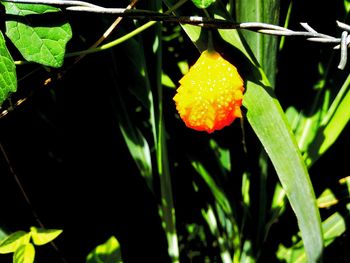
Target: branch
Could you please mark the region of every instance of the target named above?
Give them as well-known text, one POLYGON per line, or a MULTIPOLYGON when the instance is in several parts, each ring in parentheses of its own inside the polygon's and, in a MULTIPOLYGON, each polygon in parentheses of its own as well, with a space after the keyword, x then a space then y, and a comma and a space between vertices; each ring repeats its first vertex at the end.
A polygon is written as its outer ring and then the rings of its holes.
POLYGON ((306 23, 300 23, 305 30, 306 31, 295 31, 279 26, 257 22, 249 22, 237 23, 233 21, 221 19, 215 19, 197 16, 175 16, 168 13, 161 13, 149 10, 118 8, 107 8, 82 1, 60 0, 2 0, 5 2, 35 4, 41 4, 56 5, 62 7, 67 11, 96 13, 117 15, 120 17, 128 17, 138 19, 147 19, 151 21, 166 22, 170 22, 184 24, 189 24, 205 28, 218 29, 243 29, 276 36, 297 36, 304 37, 309 41, 322 43, 335 44, 334 49, 340 49, 340 61, 338 65, 338 69, 344 69, 347 62, 347 50, 350 44, 350 26, 341 22, 337 21, 337 25, 342 31, 341 37, 335 37, 324 34, 318 32, 306 23))

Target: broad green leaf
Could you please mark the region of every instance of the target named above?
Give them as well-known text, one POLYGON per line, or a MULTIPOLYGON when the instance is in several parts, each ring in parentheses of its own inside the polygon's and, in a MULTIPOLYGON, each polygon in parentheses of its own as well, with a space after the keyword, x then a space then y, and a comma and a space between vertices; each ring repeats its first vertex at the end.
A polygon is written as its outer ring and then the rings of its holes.
POLYGON ((35 254, 35 249, 33 245, 34 244, 29 243, 21 245, 18 249, 17 248, 13 256, 13 263, 32 263, 34 262, 35 254))
POLYGON ((55 239, 56 237, 62 233, 62 230, 54 229, 45 229, 33 227, 32 228, 31 226, 30 231, 32 238, 34 244, 40 246, 38 245, 43 245, 48 243, 55 239))
POLYGON ((6 237, 0 244, 0 254, 12 253, 13 252, 17 250, 17 248, 30 242, 30 233, 26 233, 25 231, 18 231, 16 232, 15 232, 6 237))
POLYGON ((86 263, 121 263, 123 262, 121 254, 121 250, 120 245, 117 239, 113 236, 112 236, 104 243, 98 246, 93 250, 89 253, 86 259, 86 263))
POLYGON ((204 9, 202 8, 206 8, 208 7, 217 0, 192 0, 192 1, 196 6, 196 7, 200 8, 204 9))
MULTIPOLYGON (((275 82, 276 68, 277 41, 278 43, 278 37, 261 34, 243 29, 242 34, 247 42, 255 57, 265 73, 270 82, 271 85, 274 89, 275 82)), ((240 22, 263 22, 278 25, 279 21, 280 0, 240 0, 236 1, 236 19, 240 22)))
POLYGON ((1 31, 0 32, 0 106, 1 106, 3 102, 7 99, 10 93, 11 92, 15 92, 17 89, 17 83, 16 70, 14 62, 6 46, 5 40, 3 35, 1 31))
POLYGON ((249 122, 263 145, 273 164, 281 182, 283 188, 296 215, 303 239, 309 258, 309 262, 318 262, 322 254, 323 247, 322 232, 320 228, 320 221, 319 212, 316 203, 312 185, 297 145, 282 109, 277 101, 271 95, 272 91, 248 80, 246 85, 247 89, 244 101, 244 104, 248 111, 247 116, 249 122))
MULTIPOLYGON (((316 200, 312 185, 307 170, 288 122, 280 105, 274 94, 269 82, 263 70, 256 64, 256 60, 242 40, 240 34, 235 30, 218 30, 221 38, 233 46, 232 51, 240 50, 247 60, 244 65, 246 67, 242 69, 238 66, 238 70, 246 72, 245 80, 246 92, 243 100, 243 104, 247 110, 247 118, 254 131, 258 137, 272 162, 291 205, 297 218, 299 226, 307 253, 309 262, 317 262, 322 258, 323 244, 322 232, 319 212, 316 204, 316 200)), ((225 11, 217 5, 215 12, 215 18, 228 18, 231 20, 225 11)), ((197 46, 203 46, 199 39, 194 44, 197 46)), ((192 40, 199 37, 197 36, 189 36, 192 40)))
MULTIPOLYGON (((322 256, 323 246, 322 232, 320 218, 312 185, 305 165, 288 122, 280 105, 273 92, 269 82, 261 68, 248 64, 251 68, 247 72, 246 87, 246 91, 243 103, 247 110, 247 118, 254 131, 258 137, 272 162, 285 192, 297 218, 299 226, 307 253, 310 262, 318 262, 322 256)), ((239 38, 236 30, 218 30, 223 39, 235 47, 240 49, 252 62, 256 60, 249 57, 249 53, 239 38)))
POLYGON ((44 65, 54 67, 59 67, 63 64, 66 45, 72 36, 71 28, 68 22, 62 21, 62 17, 58 17, 60 9, 50 6, 38 4, 24 4, 5 2, 1 2, 5 6, 6 14, 14 16, 10 20, 6 20, 6 34, 27 61, 35 62, 44 65))
MULTIPOLYGON (((309 259, 309 262, 316 262, 322 257, 323 243, 320 219, 315 197, 308 173, 287 120, 279 103, 275 98, 271 87, 263 71, 258 67, 254 65, 255 58, 251 57, 248 51, 236 30, 218 30, 221 37, 243 53, 251 64, 246 64, 247 68, 243 69, 247 72, 246 81, 246 91, 243 103, 247 110, 247 118, 252 127, 265 149, 273 164, 297 218, 309 259)), ((216 9, 217 16, 221 16, 219 11, 216 9)))
MULTIPOLYGON (((346 230, 346 222, 343 215, 339 213, 334 213, 325 220, 322 224, 323 231, 324 235, 325 245, 326 246, 330 245, 335 239, 343 234, 346 230)), ((307 263, 305 251, 303 246, 301 242, 298 242, 291 247, 287 247, 282 244, 280 244, 278 249, 277 254, 278 259, 282 260, 287 263, 307 263)))
POLYGON ((271 227, 278 219, 279 217, 284 211, 286 207, 285 202, 286 204, 286 195, 284 190, 280 184, 278 182, 275 187, 273 198, 271 204, 270 212, 270 216, 266 222, 265 223, 265 228, 266 228, 263 239, 265 240, 266 239, 266 235, 268 234, 271 227))

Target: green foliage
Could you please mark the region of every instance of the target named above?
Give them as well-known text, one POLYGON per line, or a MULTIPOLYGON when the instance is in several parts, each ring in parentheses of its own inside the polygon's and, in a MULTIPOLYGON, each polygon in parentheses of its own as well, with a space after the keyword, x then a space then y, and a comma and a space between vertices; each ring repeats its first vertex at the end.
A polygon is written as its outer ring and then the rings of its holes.
POLYGON ((31 227, 30 230, 31 235, 34 245, 39 246, 44 245, 50 242, 56 238, 56 237, 62 233, 62 230, 52 229, 44 229, 33 227, 31 227))
MULTIPOLYGON (((273 89, 275 86, 275 81, 277 65, 277 46, 278 40, 275 36, 270 36, 249 31, 242 31, 242 34, 247 42, 257 61, 263 70, 268 79, 271 86, 273 89)), ((236 17, 237 21, 250 21, 261 22, 278 25, 280 13, 280 0, 271 0, 267 1, 261 0, 258 1, 248 0, 246 1, 236 1, 236 17)))
POLYGON ((13 262, 16 263, 30 263, 34 262, 35 254, 35 250, 33 244, 29 243, 25 244, 24 244, 17 248, 13 256, 13 262))
POLYGON ((17 16, 17 20, 6 20, 6 34, 18 49, 26 60, 53 67, 60 67, 63 63, 65 51, 65 47, 72 35, 71 29, 69 23, 59 21, 55 23, 54 15, 60 11, 58 8, 45 5, 22 4, 5 2, 2 4, 5 6, 6 14, 17 16), (45 15, 49 17, 53 17, 44 24, 36 23, 34 18, 31 20, 27 19, 28 16, 32 16, 45 15), (47 24, 52 24, 51 26, 47 27, 47 24))
MULTIPOLYGON (((306 167, 302 159, 296 142, 289 127, 289 125, 282 109, 275 97, 265 74, 259 66, 250 66, 249 72, 245 86, 247 90, 245 94, 244 105, 247 109, 247 119, 262 143, 274 166, 284 189, 295 212, 308 254, 310 262, 316 262, 321 255, 323 247, 322 236, 319 214, 317 207, 313 190, 306 167)), ((219 30, 221 37, 230 44, 244 53, 251 62, 256 58, 250 58, 249 53, 236 31, 232 30, 219 30)), ((265 57, 271 53, 265 52, 265 57)), ((196 38, 192 36, 191 39, 196 38)))
POLYGON ((13 258, 13 263, 30 263, 34 262, 35 254, 35 250, 34 245, 40 246, 49 243, 62 233, 62 230, 52 229, 44 229, 33 227, 31 227, 29 232, 22 231, 18 231, 11 234, 1 241, 0 246, 0 254, 14 253, 13 258), (32 238, 33 244, 30 241, 32 238))
POLYGON ((106 241, 106 242, 102 244, 97 246, 94 250, 89 253, 86 260, 86 263, 121 263, 123 262, 120 249, 120 245, 117 239, 113 236, 106 241))
MULTIPOLYGON (((61 67, 63 64, 66 45, 72 36, 71 28, 68 22, 62 20, 62 16, 55 16, 60 13, 60 9, 47 5, 23 4, 2 2, 6 14, 13 17, 5 21, 5 34, 12 42, 27 61, 33 62, 52 67, 61 67), (35 19, 43 15, 48 16, 45 22, 35 19)), ((2 32, 0 32, 0 66, 1 70, 0 77, 0 106, 6 100, 11 92, 15 92, 17 88, 17 82, 14 62, 6 46, 2 32)))
MULTIPOLYGON (((313 97, 303 109, 296 102, 287 104, 277 96, 287 91, 276 79, 283 70, 291 70, 288 63, 279 65, 278 60, 288 40, 245 31, 214 29, 209 30, 196 26, 149 22, 143 25, 137 20, 120 24, 114 40, 99 48, 80 53, 88 53, 112 48, 105 75, 112 87, 106 104, 111 105, 112 113, 120 137, 116 144, 124 146, 133 161, 126 165, 134 166, 152 196, 164 232, 165 252, 172 262, 196 261, 201 262, 257 262, 264 259, 264 253, 287 262, 320 262, 325 248, 334 243, 347 229, 346 221, 349 216, 349 178, 344 178, 335 188, 322 186, 317 175, 310 178, 310 167, 325 155, 346 128, 350 119, 350 76, 332 76, 333 63, 319 61, 314 86, 304 88, 312 91, 313 97), (175 113, 172 98, 178 81, 197 57, 209 46, 207 42, 213 42, 213 47, 237 67, 244 80, 243 118, 240 127, 238 122, 223 130, 209 135, 188 130, 175 113), (298 226, 295 230, 272 233, 271 228, 282 223, 298 226), (277 243, 276 251, 264 251, 271 238, 277 243), (319 210, 324 208, 330 209, 321 218, 319 210), (319 194, 317 200, 314 190, 315 185, 319 194)), ((72 35, 70 24, 60 17, 61 11, 54 7, 38 4, 29 5, 3 2, 7 14, 15 17, 5 21, 5 33, 26 60, 59 69, 63 65, 66 45, 72 35), (51 16, 60 19, 46 21, 51 16)), ((196 0, 182 8, 184 1, 168 0, 141 3, 143 9, 160 11, 167 6, 176 15, 204 14, 208 17, 245 22, 250 21, 278 24, 283 18, 280 0, 260 1, 232 1, 196 0)), ((34 262, 35 247, 49 243, 61 234, 61 230, 48 230, 31 227, 30 232, 18 231, 1 240, 0 253, 14 253, 13 262, 34 262)), ((1 34, 0 43, 0 104, 16 89, 17 82, 14 62, 1 34)), ((113 236, 89 253, 86 258, 87 263, 123 262, 118 240, 113 236)), ((286 26, 293 15, 292 5, 288 3, 285 21, 286 26)), ((345 12, 349 11, 349 2, 344 0, 345 12)), ((84 33, 77 32, 77 38, 85 39, 84 33)), ((124 178, 130 175, 128 170, 119 176, 124 178)), ((115 206, 128 200, 115 200, 115 206)), ((77 81, 72 75, 67 81, 77 81)), ((91 109, 82 109, 85 115, 91 109)), ((149 218, 136 218, 147 222, 149 218)), ((103 23, 109 22, 109 18, 104 18, 103 23)), ((329 177, 342 176, 332 173, 329 177)), ((301 99, 304 91, 298 91, 301 99)), ((93 180, 101 181, 97 175, 93 180)), ((69 54, 80 55, 79 51, 69 54)), ((94 58, 100 62, 97 54, 94 58)))
POLYGON ((310 132, 309 136, 312 136, 313 139, 309 146, 307 151, 304 156, 307 164, 311 166, 319 157, 323 155, 328 148, 334 143, 349 121, 350 119, 350 111, 349 107, 350 103, 350 74, 345 81, 333 102, 329 107, 323 117, 321 122, 318 125, 317 129, 310 132))
POLYGON ((195 5, 196 7, 201 8, 206 8, 208 7, 216 1, 214 0, 192 0, 192 1, 195 5))
POLYGON ((0 252, 1 254, 12 253, 16 251, 19 247, 28 243, 29 243, 30 238, 30 234, 29 234, 24 231, 18 231, 10 235, 3 240, 2 241, 0 245, 0 252))
POLYGON ((10 92, 15 92, 17 89, 17 80, 15 66, 14 62, 9 52, 6 47, 5 40, 3 35, 0 31, 0 73, 1 71, 0 78, 0 105, 6 100, 10 92))

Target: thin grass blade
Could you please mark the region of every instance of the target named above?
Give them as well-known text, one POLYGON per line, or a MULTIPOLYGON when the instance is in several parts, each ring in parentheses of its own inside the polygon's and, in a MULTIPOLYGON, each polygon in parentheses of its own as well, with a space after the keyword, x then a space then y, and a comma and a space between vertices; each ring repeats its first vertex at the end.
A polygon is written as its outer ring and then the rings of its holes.
POLYGON ((350 82, 350 74, 348 76, 326 115, 323 120, 321 126, 318 131, 313 142, 310 146, 308 151, 304 157, 306 161, 307 165, 311 166, 315 162, 336 140, 348 123, 350 119, 350 88, 349 90, 350 82))

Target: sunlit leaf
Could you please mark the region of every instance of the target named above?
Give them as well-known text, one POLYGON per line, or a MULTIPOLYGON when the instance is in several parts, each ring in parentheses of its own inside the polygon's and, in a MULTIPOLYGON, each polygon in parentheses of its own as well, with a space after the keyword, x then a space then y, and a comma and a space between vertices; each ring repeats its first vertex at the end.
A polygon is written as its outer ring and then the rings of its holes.
POLYGON ((210 143, 210 146, 215 154, 220 163, 220 167, 226 168, 224 169, 231 172, 231 164, 230 153, 229 149, 225 149, 221 147, 217 144, 215 140, 211 139, 209 143, 210 143))
MULTIPOLYGON (((308 173, 291 130, 289 124, 279 103, 275 97, 269 82, 264 73, 259 67, 255 65, 255 59, 251 57, 239 35, 236 30, 219 30, 219 34, 224 40, 243 53, 247 59, 246 67, 250 67, 243 69, 247 72, 246 81, 246 91, 243 103, 247 110, 247 119, 261 142, 273 164, 297 218, 303 239, 310 262, 317 262, 322 255, 323 243, 320 218, 316 203, 315 197, 308 173)), ((216 17, 224 16, 226 12, 216 10, 216 17)))
POLYGON ((21 245, 18 249, 17 248, 13 256, 13 263, 32 263, 34 262, 35 254, 35 249, 33 245, 34 244, 29 243, 21 245))
POLYGON ((142 44, 135 39, 131 39, 128 43, 129 44, 122 47, 123 56, 119 56, 115 58, 118 62, 117 67, 123 67, 128 74, 116 77, 119 68, 115 68, 113 74, 113 79, 115 80, 116 88, 115 101, 112 101, 119 124, 119 127, 121 131, 128 149, 140 172, 146 181, 149 188, 153 191, 153 172, 150 147, 148 142, 138 126, 133 123, 133 117, 131 113, 135 109, 131 109, 129 105, 125 104, 126 98, 126 94, 121 92, 122 88, 117 85, 121 82, 127 83, 127 91, 133 94, 150 115, 149 123, 152 127, 155 125, 152 112, 154 111, 153 98, 148 77, 144 51, 142 44), (135 50, 140 50, 139 52, 135 52, 135 50))
MULTIPOLYGON (((141 174, 146 180, 150 188, 153 189, 152 182, 152 173, 151 158, 150 151, 148 143, 145 138, 142 134, 137 127, 132 127, 130 121, 126 120, 126 122, 121 121, 119 124, 120 129, 127 145, 131 155, 136 163, 141 174)), ((124 112, 126 118, 128 118, 126 112, 124 112)))
POLYGON ((8 97, 11 92, 15 92, 17 89, 17 83, 16 70, 14 62, 6 46, 5 40, 3 35, 1 31, 0 34, 0 106, 8 97))
POLYGON ((163 73, 162 72, 161 82, 162 80, 162 85, 166 86, 164 87, 172 88, 176 88, 176 85, 175 84, 167 74, 163 73))
POLYGON ((201 176, 206 183, 214 196, 216 201, 218 202, 226 214, 232 215, 232 212, 229 200, 227 198, 224 192, 216 183, 201 163, 192 161, 192 165, 201 176))
POLYGON ((112 236, 104 243, 98 246, 88 254, 86 261, 86 263, 122 263, 123 261, 122 259, 120 245, 117 239, 113 236, 112 236))
MULTIPOLYGON (((234 260, 238 260, 240 256, 241 243, 241 239, 239 233, 239 228, 234 216, 231 206, 230 202, 227 197, 224 191, 217 184, 212 177, 205 168, 202 163, 196 161, 192 161, 192 165, 208 186, 208 188, 211 192, 215 200, 216 205, 218 213, 225 214, 225 221, 224 225, 229 223, 232 228, 231 230, 231 235, 233 247, 235 251, 234 256, 234 260)), ((214 215, 210 207, 207 211, 202 211, 202 214, 205 218, 212 232, 217 239, 221 239, 221 234, 218 233, 217 224, 217 220, 214 215)), ((224 256, 224 259, 227 260, 229 252, 227 251, 224 256)), ((222 251, 226 251, 223 247, 222 251)), ((224 240, 221 241, 224 242, 224 240)))
POLYGON ((31 226, 30 231, 32 238, 34 244, 40 246, 38 245, 43 245, 48 243, 55 239, 55 238, 63 232, 62 230, 54 229, 44 229, 40 228, 32 227, 31 226))
POLYGON ((192 0, 192 2, 197 6, 195 7, 202 8, 206 8, 210 6, 210 5, 216 1, 217 0, 192 0))
POLYGON ((25 232, 26 231, 18 231, 16 232, 15 232, 6 237, 0 244, 0 254, 3 254, 15 252, 20 246, 29 243, 30 238, 30 234, 25 232))
MULTIPOLYGON (((334 213, 325 220, 322 224, 323 231, 324 235, 325 245, 326 246, 330 245, 336 238, 343 234, 346 230, 346 223, 343 215, 339 213, 334 213)), ((307 260, 304 248, 301 241, 296 243, 296 244, 290 247, 287 247, 282 244, 280 244, 278 249, 277 254, 278 259, 282 260, 287 263, 307 263, 307 260)))
POLYGON ((6 34, 26 60, 54 67, 60 67, 63 63, 66 45, 72 36, 71 27, 67 22, 62 21, 62 17, 58 17, 60 9, 51 6, 36 4, 23 4, 6 2, 2 2, 8 15, 13 15, 13 19, 9 20, 6 20, 6 34), (45 17, 39 19, 39 16, 45 17))
POLYGON ((219 247, 220 249, 220 253, 221 259, 223 263, 231 263, 232 261, 232 256, 231 256, 229 251, 225 245, 224 242, 224 238, 222 234, 220 232, 217 221, 215 215, 211 206, 209 206, 207 210, 202 209, 202 214, 207 223, 212 234, 217 238, 219 247))
POLYGON ((347 14, 350 10, 350 1, 348 0, 344 0, 344 6, 347 14))
POLYGON ((304 157, 305 157, 306 162, 309 166, 317 160, 336 140, 346 126, 350 120, 350 79, 350 75, 349 75, 342 86, 341 90, 340 90, 332 104, 327 114, 322 121, 322 122, 313 141, 304 157))
POLYGON ((1 243, 8 235, 7 234, 4 230, 5 229, 0 228, 0 245, 1 243))

